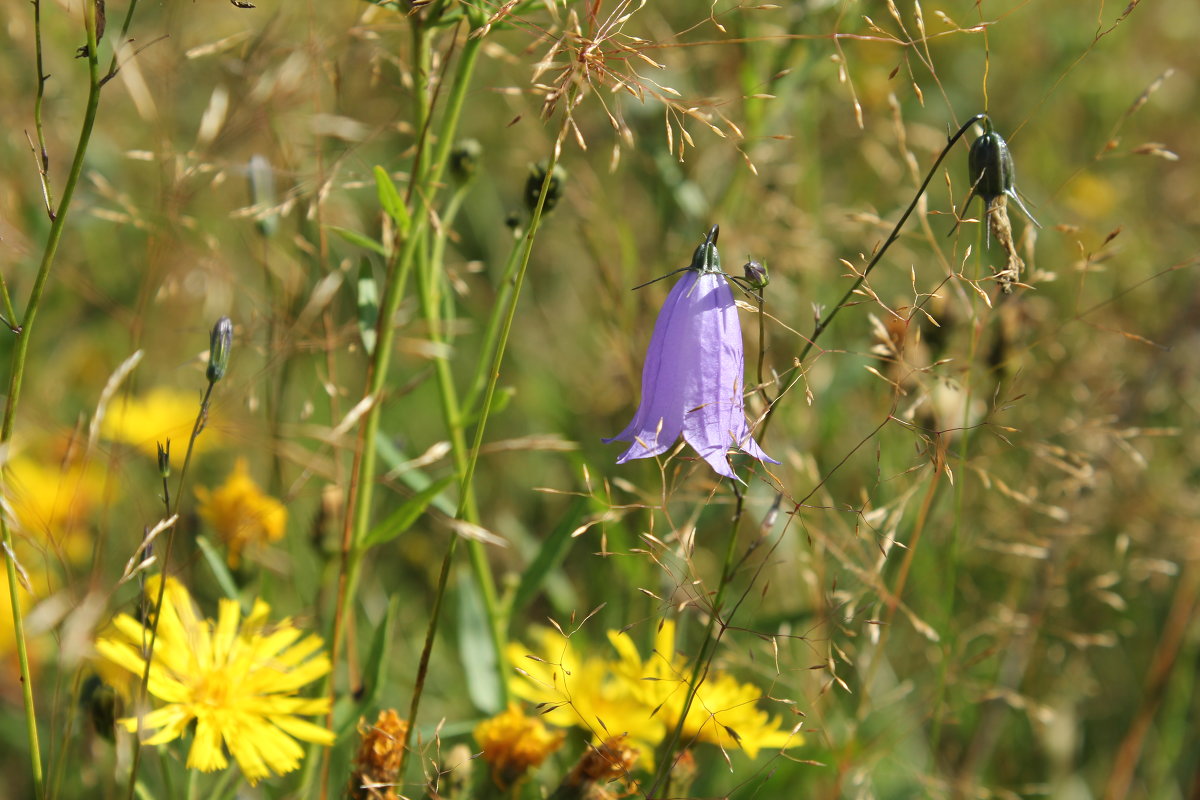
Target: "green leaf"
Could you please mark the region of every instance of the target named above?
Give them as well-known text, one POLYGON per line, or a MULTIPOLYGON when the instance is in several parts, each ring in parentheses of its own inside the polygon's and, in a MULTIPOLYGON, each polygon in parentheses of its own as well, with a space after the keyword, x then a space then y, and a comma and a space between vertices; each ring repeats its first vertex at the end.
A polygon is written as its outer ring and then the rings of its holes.
POLYGON ((376 166, 374 170, 379 201, 382 208, 395 222, 401 235, 406 235, 410 229, 411 221, 408 211, 393 182, 385 169, 381 166, 376 166))
POLYGON ((377 325, 379 314, 379 295, 378 288, 369 259, 365 257, 361 260, 356 284, 357 295, 358 324, 365 352, 369 356, 373 355, 377 338, 377 325))
POLYGON ((520 582, 513 596, 508 617, 515 620, 518 612, 534 599, 551 573, 561 565, 574 541, 571 535, 576 529, 588 507, 588 498, 577 498, 544 541, 532 561, 522 573, 520 582))
POLYGON ((439 493, 453 480, 452 476, 447 476, 433 483, 405 500, 403 504, 387 518, 370 530, 363 541, 363 548, 371 547, 388 542, 406 531, 420 516, 439 493))
POLYGON ((497 668, 497 655, 493 646, 488 617, 477 587, 472 577, 463 573, 458 582, 458 626, 457 635, 460 657, 466 676, 466 684, 469 696, 476 707, 485 714, 492 715, 502 711, 502 689, 497 668))
POLYGON ((383 244, 365 235, 355 231, 337 226, 331 225, 325 226, 346 241, 356 246, 367 249, 386 257, 389 255, 388 250, 383 244))
POLYGON ((342 723, 338 730, 339 740, 351 731, 361 717, 373 718, 373 712, 380 700, 387 680, 387 668, 391 661, 389 657, 391 643, 394 639, 394 630, 399 608, 400 598, 399 593, 390 596, 385 616, 381 623, 376 627, 367 658, 363 668, 363 684, 362 691, 353 711, 342 723))
MULTIPOLYGON (((239 600, 239 593, 236 583, 223 558, 214 545, 204 535, 197 535, 196 543, 222 591, 228 599, 239 600)), ((243 613, 248 613, 249 608, 243 608, 243 613)))
MULTIPOLYGON (((394 471, 407 462, 410 457, 401 451, 389 436, 381 431, 376 433, 376 446, 379 457, 390 470, 394 471)), ((415 492, 422 491, 432 484, 433 480, 423 470, 413 467, 407 467, 395 474, 396 478, 415 492)), ((447 516, 453 517, 457 510, 455 505, 442 495, 437 495, 431 504, 447 516)))

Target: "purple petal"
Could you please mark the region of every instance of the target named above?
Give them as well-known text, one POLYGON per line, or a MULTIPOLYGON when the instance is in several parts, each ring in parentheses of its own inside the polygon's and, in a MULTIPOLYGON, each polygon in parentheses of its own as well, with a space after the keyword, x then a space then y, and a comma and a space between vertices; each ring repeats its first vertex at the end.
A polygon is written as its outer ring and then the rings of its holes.
POLYGON ((618 459, 617 464, 636 458, 652 457, 664 452, 674 444, 682 431, 685 406, 683 388, 690 363, 693 359, 687 298, 700 274, 688 271, 672 288, 657 318, 643 369, 640 405, 631 422, 621 433, 603 442, 624 441, 633 443, 618 459))
POLYGON ((718 474, 737 479, 725 455, 731 447, 740 448, 756 459, 772 461, 753 440, 745 419, 743 388, 744 355, 740 325, 732 292, 724 276, 718 273, 704 273, 690 297, 693 323, 691 334, 695 343, 695 360, 685 395, 684 438, 718 474))

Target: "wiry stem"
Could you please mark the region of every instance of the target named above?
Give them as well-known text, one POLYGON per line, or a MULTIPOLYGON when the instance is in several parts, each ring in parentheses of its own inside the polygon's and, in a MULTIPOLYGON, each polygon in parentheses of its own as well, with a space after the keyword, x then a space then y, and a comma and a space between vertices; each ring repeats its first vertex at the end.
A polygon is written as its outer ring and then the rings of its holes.
MULTIPOLYGON (((786 385, 795 373, 800 370, 803 362, 814 346, 817 340, 828 327, 841 309, 845 307, 893 243, 897 240, 904 225, 916 207, 943 160, 949 153, 955 143, 977 122, 987 116, 981 113, 970 118, 949 140, 931 167, 908 207, 894 226, 889 236, 871 259, 867 266, 842 297, 816 325, 813 332, 797 357, 795 366, 780 376, 781 384, 786 385)), ((777 407, 773 405, 768 409, 761 427, 759 435, 769 424, 777 407)))

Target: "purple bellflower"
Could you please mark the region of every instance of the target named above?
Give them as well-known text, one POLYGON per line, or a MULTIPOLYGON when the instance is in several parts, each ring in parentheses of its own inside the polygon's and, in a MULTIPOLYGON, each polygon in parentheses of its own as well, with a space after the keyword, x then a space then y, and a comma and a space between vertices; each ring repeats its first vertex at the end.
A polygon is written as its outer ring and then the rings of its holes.
POLYGON ((753 438, 745 418, 743 390, 744 354, 741 331, 732 291, 720 266, 719 255, 715 245, 719 229, 714 225, 703 243, 696 250, 691 264, 670 292, 656 322, 643 369, 640 405, 631 423, 619 434, 603 442, 623 441, 632 443, 616 463, 659 455, 672 447, 680 435, 718 474, 739 481, 728 460, 727 452, 732 446, 763 462, 781 463, 765 454, 753 438))

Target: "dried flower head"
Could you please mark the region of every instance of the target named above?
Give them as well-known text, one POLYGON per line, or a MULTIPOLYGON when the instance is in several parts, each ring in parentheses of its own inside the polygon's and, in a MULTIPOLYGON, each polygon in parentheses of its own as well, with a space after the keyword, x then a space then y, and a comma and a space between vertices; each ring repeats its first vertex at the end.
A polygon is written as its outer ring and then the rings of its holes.
POLYGON ((483 757, 490 764, 492 778, 499 789, 506 791, 522 779, 530 769, 538 766, 562 745, 565 735, 562 731, 551 732, 539 718, 526 716, 514 702, 502 713, 480 723, 474 730, 474 738, 483 751, 483 757))
POLYGON ((631 423, 622 432, 604 442, 623 441, 632 443, 616 463, 659 455, 673 446, 680 434, 718 474, 739 481, 726 455, 734 447, 761 461, 780 463, 765 454, 753 438, 745 418, 743 390, 744 354, 740 325, 732 292, 722 271, 715 243, 719 228, 714 225, 704 243, 697 248, 691 265, 670 292, 656 322, 643 369, 641 403, 631 423))
POLYGON ((352 800, 392 800, 397 797, 394 788, 398 780, 403 751, 404 741, 408 731, 408 723, 393 710, 387 709, 380 712, 375 723, 367 726, 362 720, 358 729, 361 740, 355 759, 348 792, 352 800))

